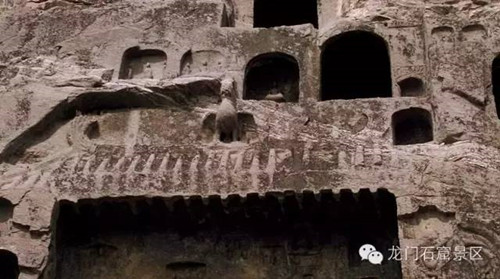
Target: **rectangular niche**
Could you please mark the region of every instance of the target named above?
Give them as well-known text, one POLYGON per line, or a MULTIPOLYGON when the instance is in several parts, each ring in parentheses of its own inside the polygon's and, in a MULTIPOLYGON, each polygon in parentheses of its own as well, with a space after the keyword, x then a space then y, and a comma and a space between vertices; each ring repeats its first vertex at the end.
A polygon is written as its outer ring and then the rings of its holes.
POLYGON ((386 260, 390 246, 399 244, 397 233, 396 204, 394 195, 382 189, 374 193, 364 189, 356 194, 344 189, 338 195, 330 191, 297 193, 293 192, 257 194, 249 194, 244 197, 232 195, 225 199, 215 196, 204 199, 200 197, 146 198, 125 198, 90 200, 82 200, 77 203, 60 201, 57 224, 55 252, 56 260, 56 279, 107 279, 112 278, 129 279, 146 278, 150 279, 183 278, 229 278, 233 279, 264 278, 337 278, 350 279, 369 278, 402 279, 400 263, 386 260), (383 254, 385 259, 380 266, 361 260, 358 253, 359 248, 366 243, 372 244, 383 254))
POLYGON ((123 55, 119 75, 119 79, 160 79, 164 78, 166 68, 167 58, 166 54, 162 50, 154 49, 141 49, 138 47, 133 47, 126 50, 123 55))

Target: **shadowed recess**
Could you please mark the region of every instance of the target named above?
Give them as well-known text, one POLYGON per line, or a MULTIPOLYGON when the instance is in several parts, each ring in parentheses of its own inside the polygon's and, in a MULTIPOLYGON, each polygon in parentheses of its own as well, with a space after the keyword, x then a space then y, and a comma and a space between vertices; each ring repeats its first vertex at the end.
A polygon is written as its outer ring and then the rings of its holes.
POLYGON ((235 17, 234 10, 235 12, 234 1, 232 0, 225 0, 222 14, 221 23, 221 27, 234 27, 235 25, 235 17))
POLYGON ((494 100, 496 107, 497 116, 500 120, 500 56, 497 56, 494 60, 492 66, 492 84, 493 90, 494 100))
POLYGON ((321 60, 321 100, 344 99, 370 98, 381 97, 392 97, 392 91, 391 71, 389 54, 386 42, 383 38, 370 32, 362 31, 350 31, 331 38, 323 45, 321 60))
POLYGON ((419 78, 409 77, 398 82, 398 84, 400 88, 401 96, 404 97, 414 97, 421 96, 425 94, 425 90, 423 81, 419 78))
MULTIPOLYGON (((257 125, 253 115, 248 113, 238 113, 238 136, 237 140, 243 142, 249 143, 257 137, 257 125)), ((216 134, 216 113, 209 113, 204 119, 202 123, 202 130, 201 137, 202 141, 209 143, 215 140, 219 140, 223 142, 231 142, 232 139, 228 137, 224 138, 222 134, 221 137, 223 138, 215 138, 216 134)))
POLYGON ((476 34, 475 38, 479 39, 479 38, 488 36, 487 35, 487 31, 485 27, 483 25, 479 24, 471 24, 473 25, 468 25, 462 28, 462 30, 461 30, 466 37, 472 36, 474 39, 474 35, 470 35, 472 34, 476 34))
POLYGON ((182 56, 180 63, 180 75, 210 75, 214 73, 218 73, 222 72, 226 70, 227 64, 225 56, 221 52, 214 50, 199 50, 195 51, 189 50, 182 56))
POLYGON ((318 29, 318 21, 317 0, 254 0, 254 27, 264 27, 264 28, 280 26, 290 26, 309 23, 318 29))
POLYGON ((14 207, 12 203, 8 200, 3 198, 0 198, 0 223, 2 223, 8 221, 13 215, 13 211, 14 207))
POLYGON ((166 67, 167 59, 165 52, 155 49, 146 49, 142 50, 138 47, 134 47, 125 51, 123 55, 119 75, 119 79, 146 78, 153 78, 160 79, 164 77, 164 71, 166 67))
POLYGON ((266 53, 258 56, 252 59, 247 65, 244 86, 244 99, 267 100, 272 100, 280 102, 297 102, 299 98, 299 81, 300 77, 298 64, 295 58, 289 55, 281 53, 266 53))
POLYGON ((206 266, 206 264, 205 263, 195 262, 186 261, 184 262, 176 262, 168 263, 166 266, 167 269, 174 270, 190 269, 205 268, 206 266))
POLYGON ((13 253, 9 251, 1 249, 0 250, 0 278, 5 279, 17 279, 19 275, 19 268, 17 256, 13 253))
POLYGON ((446 26, 440 26, 439 27, 435 27, 431 30, 431 34, 433 35, 436 34, 443 34, 448 33, 450 34, 454 32, 454 29, 452 27, 446 26))
POLYGON ((55 245, 51 253, 55 253, 57 260, 57 279, 101 278, 148 278, 152 279, 177 278, 220 278, 221 274, 230 274, 227 278, 237 279, 250 278, 334 278, 355 279, 373 276, 379 276, 388 279, 401 279, 401 270, 399 262, 386 260, 378 267, 360 259, 358 249, 367 242, 375 246, 387 259, 390 246, 399 244, 395 196, 383 188, 373 192, 363 188, 358 194, 346 189, 337 194, 327 190, 316 193, 309 191, 298 193, 292 191, 278 192, 269 192, 263 195, 252 193, 245 196, 231 195, 224 199, 219 196, 202 197, 198 196, 186 197, 178 196, 169 198, 153 197, 106 198, 97 200, 81 200, 76 203, 65 201, 59 203, 55 245))
POLYGON ((433 140, 433 133, 432 116, 427 110, 420 108, 411 108, 395 112, 392 117, 393 141, 395 145, 408 145, 412 144, 425 143, 433 140))

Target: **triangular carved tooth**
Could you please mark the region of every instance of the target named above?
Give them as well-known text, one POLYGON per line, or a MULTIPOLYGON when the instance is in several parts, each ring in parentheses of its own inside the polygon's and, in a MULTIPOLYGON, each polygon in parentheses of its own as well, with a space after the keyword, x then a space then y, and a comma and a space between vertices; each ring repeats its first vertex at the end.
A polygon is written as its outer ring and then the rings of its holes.
POLYGON ((223 154, 220 161, 219 170, 225 171, 226 169, 227 171, 227 166, 228 164, 230 151, 226 150, 223 154))
POLYGON ((167 168, 170 156, 170 155, 168 152, 163 158, 159 168, 158 171, 158 173, 163 174, 167 172, 167 168))
POLYGON ((205 169, 205 171, 210 172, 211 170, 214 154, 214 152, 210 151, 204 167, 205 169))
POLYGON ((258 155, 255 151, 254 153, 251 165, 249 171, 249 173, 251 177, 252 182, 252 186, 254 189, 258 187, 260 183, 259 177, 260 171, 260 164, 259 160, 258 155))
POLYGON ((304 150, 302 158, 303 164, 305 165, 309 164, 311 156, 312 144, 312 142, 311 141, 307 141, 304 146, 304 150))
POLYGON ((213 160, 214 156, 214 152, 212 151, 210 151, 207 158, 204 166, 205 176, 207 180, 209 180, 213 177, 212 168, 213 160))
POLYGON ((113 172, 121 171, 120 170, 122 167, 126 159, 126 157, 121 157, 112 169, 113 172))
POLYGON ((338 168, 341 169, 347 169, 350 167, 350 163, 348 159, 348 155, 345 150, 340 150, 338 153, 338 168))
POLYGON ((376 145, 373 150, 373 164, 378 166, 382 165, 382 153, 380 147, 377 145, 376 145))
POLYGON ((363 166, 364 164, 364 146, 360 146, 362 145, 358 146, 357 145, 354 160, 354 165, 357 166, 363 166))
POLYGON ((172 178, 174 185, 177 185, 181 183, 182 181, 182 157, 179 157, 177 160, 175 165, 173 169, 173 173, 172 178))
POLYGON ((200 155, 196 155, 193 159, 191 163, 189 172, 190 174, 190 184, 193 189, 193 191, 196 186, 198 178, 198 167, 200 155))
POLYGON ((236 161, 233 169, 233 173, 236 173, 241 171, 243 167, 243 163, 245 154, 245 151, 242 151, 236 154, 236 161))
POLYGON ((267 167, 266 165, 266 173, 268 174, 269 180, 269 185, 271 186, 273 183, 274 174, 276 170, 276 153, 275 149, 270 149, 269 154, 267 167))
POLYGON ((142 173, 147 174, 151 173, 151 169, 154 161, 155 159, 155 154, 151 154, 148 159, 142 172, 142 173))
POLYGON ((102 173, 106 172, 106 167, 108 164, 110 159, 109 158, 105 158, 98 167, 95 172, 98 173, 102 173))
POLYGON ((141 157, 139 156, 141 155, 136 155, 138 156, 135 156, 132 162, 126 172, 129 173, 131 173, 135 172, 135 169, 137 165, 138 164, 141 157))
POLYGON ((92 156, 91 156, 87 162, 86 162, 83 170, 83 174, 88 175, 91 173, 90 168, 92 164, 96 158, 94 155, 92 156))
POLYGON ((269 154, 267 167, 266 168, 266 172, 274 172, 276 168, 276 153, 275 149, 270 149, 269 154))

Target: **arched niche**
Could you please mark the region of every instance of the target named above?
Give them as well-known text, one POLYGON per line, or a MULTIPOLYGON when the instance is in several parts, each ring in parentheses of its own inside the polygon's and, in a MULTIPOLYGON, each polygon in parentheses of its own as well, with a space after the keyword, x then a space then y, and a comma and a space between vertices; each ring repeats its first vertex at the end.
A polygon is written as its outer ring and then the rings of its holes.
POLYGON ((480 40, 486 38, 488 33, 484 25, 480 24, 472 24, 465 26, 461 29, 461 33, 462 39, 467 40, 472 40, 470 41, 476 40, 480 40))
POLYGON ((259 55, 253 58, 247 65, 245 72, 244 87, 243 98, 257 100, 272 100, 280 102, 298 102, 300 93, 300 70, 297 60, 292 56, 282 53, 274 52, 259 55))
POLYGON ((6 222, 13 217, 13 211, 14 207, 12 203, 8 200, 3 198, 0 198, 0 223, 2 223, 6 222))
POLYGON ((221 52, 214 50, 203 50, 193 51, 189 50, 183 55, 181 59, 180 72, 181 75, 193 75, 202 74, 219 73, 225 71, 227 65, 225 56, 221 52))
POLYGON ((419 108, 410 108, 395 112, 392 116, 393 144, 398 145, 409 145, 429 142, 433 140, 433 129, 431 113, 425 109, 419 108))
POLYGON ((134 47, 126 50, 123 55, 119 75, 119 79, 139 79, 143 78, 150 79, 163 79, 166 70, 167 56, 164 51, 156 49, 141 49, 138 47, 134 47))
POLYGON ((383 38, 373 33, 365 31, 349 31, 333 37, 326 41, 322 48, 321 63, 321 100, 390 97, 392 96, 392 89, 391 66, 387 44, 383 38))
POLYGON ((423 82, 421 79, 413 77, 408 77, 398 82, 398 85, 400 89, 401 96, 404 97, 416 97, 425 95, 425 87, 423 82))

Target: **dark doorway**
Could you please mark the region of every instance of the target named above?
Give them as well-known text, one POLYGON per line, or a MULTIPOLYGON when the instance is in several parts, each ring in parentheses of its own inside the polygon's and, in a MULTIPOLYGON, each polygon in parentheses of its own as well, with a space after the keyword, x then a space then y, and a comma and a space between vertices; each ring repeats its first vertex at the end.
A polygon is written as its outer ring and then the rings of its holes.
POLYGON ((385 40, 376 34, 364 31, 351 31, 336 36, 325 42, 322 52, 321 63, 321 100, 387 97, 392 97, 391 67, 388 49, 385 40))
POLYGON ((57 279, 149 278, 153 279, 178 278, 220 278, 222 274, 230 274, 222 277, 231 279, 264 278, 332 278, 357 279, 372 276, 387 279, 402 279, 400 262, 387 260, 390 246, 399 244, 395 196, 383 188, 373 192, 363 189, 356 193, 343 189, 340 194, 327 190, 316 193, 309 191, 298 193, 291 191, 267 193, 262 195, 251 193, 245 196, 231 195, 224 199, 219 196, 201 197, 139 198, 87 200, 76 203, 61 201, 57 226, 57 279), (368 242, 384 255, 384 261, 379 265, 370 264, 367 260, 361 260, 359 248, 368 242))
POLYGON ((18 260, 16 255, 9 251, 0 249, 0 278, 5 279, 17 279, 19 275, 19 271, 18 260))
POLYGON ((299 70, 299 66, 295 58, 289 55, 281 53, 266 53, 258 56, 254 58, 247 64, 244 85, 244 99, 267 100, 272 100, 280 102, 297 102, 299 98, 299 81, 300 77, 299 70))
POLYGON ((431 115, 427 110, 419 108, 412 108, 403 110, 393 113, 392 119, 393 139, 395 145, 408 145, 428 142, 433 140, 433 134, 432 119, 431 115))
POLYGON ((494 59, 492 67, 492 85, 494 98, 496 106, 497 117, 500 119, 500 56, 498 56, 494 59))
POLYGON ((317 0, 254 0, 254 27, 264 27, 264 28, 280 26, 289 26, 309 23, 314 25, 316 29, 318 26, 317 0))

